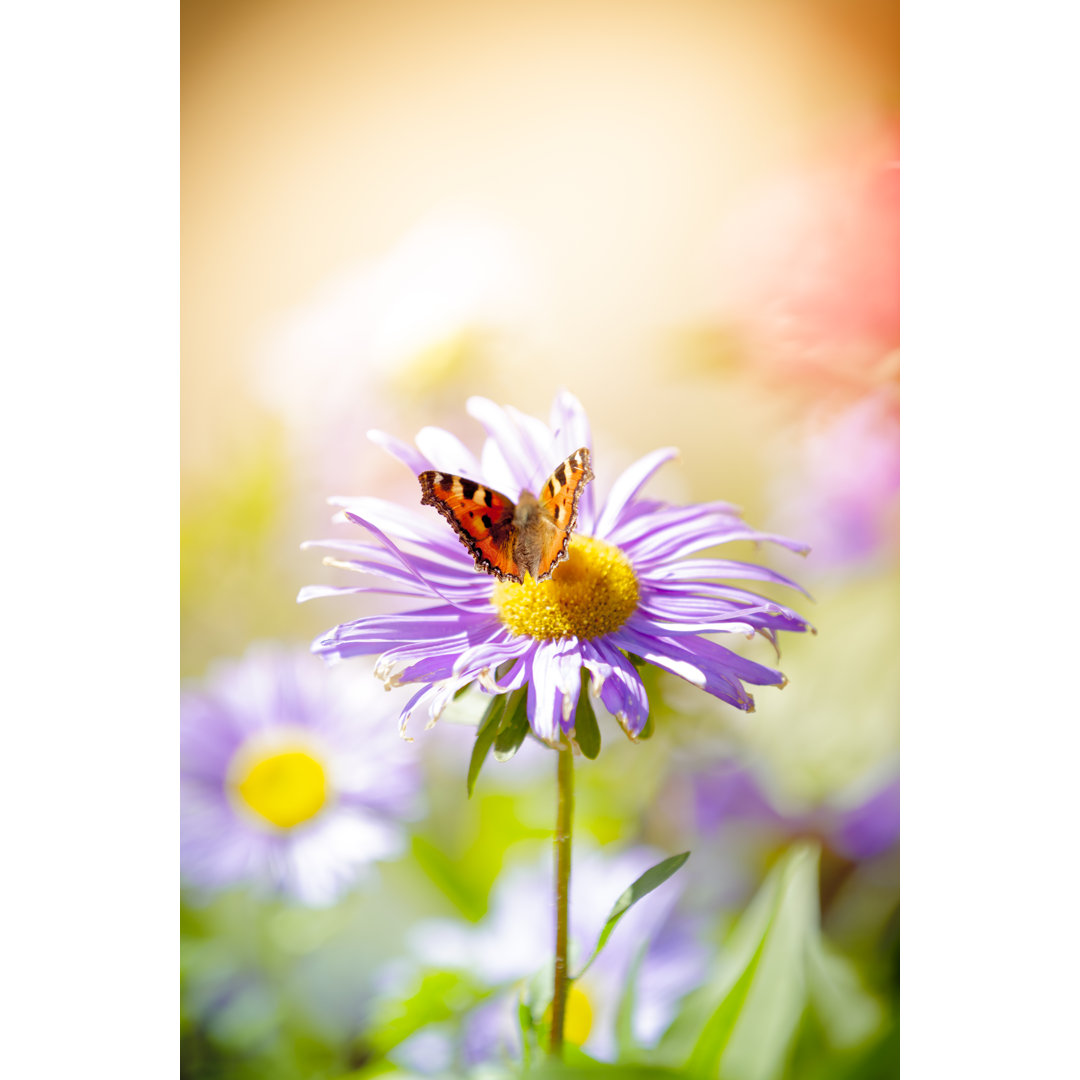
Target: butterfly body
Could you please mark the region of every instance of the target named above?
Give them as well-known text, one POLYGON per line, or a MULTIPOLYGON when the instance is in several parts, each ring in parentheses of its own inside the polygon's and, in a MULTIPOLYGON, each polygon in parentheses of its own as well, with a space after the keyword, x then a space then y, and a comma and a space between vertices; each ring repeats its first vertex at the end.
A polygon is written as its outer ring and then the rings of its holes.
POLYGON ((480 569, 502 580, 522 582, 526 573, 539 582, 549 578, 556 565, 567 557, 570 537, 576 524, 578 500, 585 484, 593 478, 587 448, 579 448, 557 467, 541 489, 539 498, 523 490, 516 503, 504 495, 468 479, 436 471, 420 473, 421 504, 434 506, 451 524, 480 569))

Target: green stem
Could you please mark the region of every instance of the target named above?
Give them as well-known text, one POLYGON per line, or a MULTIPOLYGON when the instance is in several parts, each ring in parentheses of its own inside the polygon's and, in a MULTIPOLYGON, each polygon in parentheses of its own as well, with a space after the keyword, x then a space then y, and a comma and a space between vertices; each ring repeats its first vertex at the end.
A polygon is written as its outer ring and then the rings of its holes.
POLYGON ((562 1058, 564 1025, 569 984, 567 965, 568 921, 573 805, 573 749, 568 743, 559 748, 557 764, 557 823, 554 841, 555 851, 555 886, 556 920, 554 981, 550 1043, 550 1055, 555 1058, 562 1058))

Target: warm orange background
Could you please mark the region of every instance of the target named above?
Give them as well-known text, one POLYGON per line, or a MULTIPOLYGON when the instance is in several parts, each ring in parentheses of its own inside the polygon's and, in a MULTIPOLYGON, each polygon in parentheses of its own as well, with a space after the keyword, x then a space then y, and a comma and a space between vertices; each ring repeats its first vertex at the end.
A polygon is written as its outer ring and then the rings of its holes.
POLYGON ((898 3, 888 0, 804 0, 508 3, 479 0, 411 0, 402 3, 186 0, 182 8, 182 427, 185 476, 204 475, 240 449, 257 414, 249 383, 262 342, 281 313, 306 302, 324 282, 363 260, 384 257, 419 220, 458 207, 479 211, 515 230, 534 283, 528 344, 502 356, 486 373, 488 395, 545 414, 554 388, 569 385, 586 404, 597 428, 648 427, 641 444, 680 443, 688 458, 739 444, 738 420, 715 421, 722 403, 675 362, 701 342, 679 331, 700 321, 722 296, 713 271, 714 249, 730 212, 755 186, 809 152, 898 108, 898 3))

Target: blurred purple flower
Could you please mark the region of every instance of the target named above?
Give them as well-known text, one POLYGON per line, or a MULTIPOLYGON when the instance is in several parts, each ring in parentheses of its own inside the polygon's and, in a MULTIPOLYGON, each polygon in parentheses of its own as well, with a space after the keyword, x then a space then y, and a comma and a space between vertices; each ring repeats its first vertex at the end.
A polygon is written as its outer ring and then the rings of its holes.
MULTIPOLYGON (((754 702, 742 684, 784 685, 783 673, 745 658, 703 635, 719 633, 759 633, 774 642, 778 630, 804 631, 808 625, 790 608, 714 579, 749 579, 799 587, 786 577, 755 564, 713 558, 687 560, 682 557, 735 540, 772 541, 801 552, 806 546, 749 528, 730 504, 711 503, 677 507, 639 496, 644 484, 677 451, 668 447, 649 454, 624 471, 600 504, 591 485, 585 488, 568 560, 546 582, 502 583, 477 569, 455 534, 434 511, 410 510, 374 498, 334 498, 349 520, 369 530, 379 542, 338 539, 311 542, 342 554, 330 564, 386 579, 380 586, 307 586, 298 599, 346 593, 379 592, 420 600, 428 605, 402 613, 364 617, 335 627, 313 643, 313 651, 331 659, 381 653, 376 670, 388 684, 421 683, 401 713, 401 724, 419 710, 433 723, 456 691, 477 680, 488 694, 502 694, 528 685, 528 714, 533 733, 551 744, 573 731, 583 667, 591 673, 598 698, 632 738, 639 736, 650 712, 644 687, 630 657, 638 657, 675 674, 740 709, 751 710, 754 702), (506 611, 523 607, 536 617, 528 630, 515 631, 506 611), (546 609, 558 612, 557 628, 538 617, 546 609)), ((489 433, 478 458, 448 431, 425 427, 416 438, 418 450, 377 431, 371 435, 417 474, 430 469, 459 474, 518 500, 521 490, 537 490, 555 466, 592 438, 579 401, 565 391, 555 399, 549 424, 481 398, 470 398, 466 408, 489 433)))
POLYGON ((886 392, 865 398, 804 439, 799 455, 799 467, 782 472, 774 490, 775 520, 779 528, 796 530, 813 545, 815 569, 858 567, 895 552, 897 543, 900 449, 899 421, 894 394, 886 392))
MULTIPOLYGON (((644 988, 634 999, 633 1032, 640 1046, 654 1045, 674 1017, 681 998, 702 981, 707 957, 696 927, 675 911, 682 886, 676 876, 640 902, 623 917, 595 962, 570 986, 565 1037, 602 1061, 615 1058, 615 1020, 620 1001, 632 981, 644 988)), ((550 962, 550 941, 536 928, 549 926, 552 919, 549 892, 550 866, 547 857, 533 865, 517 866, 499 878, 486 919, 476 927, 439 919, 420 924, 412 932, 415 953, 430 966, 467 971, 497 992, 468 1014, 463 1031, 463 1056, 468 1065, 520 1055, 520 1034, 516 1018, 517 1001, 526 980, 550 962)), ((634 880, 663 857, 661 852, 640 847, 612 855, 601 851, 575 850, 570 907, 571 972, 580 969, 589 957, 614 902, 634 880)))
POLYGON ((412 755, 389 725, 386 697, 373 681, 329 672, 303 652, 269 643, 252 646, 241 661, 217 663, 199 691, 186 692, 181 699, 181 870, 189 884, 211 890, 245 883, 286 894, 307 904, 333 902, 373 861, 398 855, 405 841, 401 821, 415 812, 419 775, 412 755))
POLYGON ((795 809, 778 807, 750 770, 732 761, 726 761, 696 772, 690 780, 697 827, 707 835, 737 824, 759 824, 786 836, 794 834, 813 835, 825 840, 835 851, 854 861, 870 858, 892 847, 898 841, 900 825, 900 789, 898 776, 893 778, 860 799, 847 805, 824 805, 795 809))

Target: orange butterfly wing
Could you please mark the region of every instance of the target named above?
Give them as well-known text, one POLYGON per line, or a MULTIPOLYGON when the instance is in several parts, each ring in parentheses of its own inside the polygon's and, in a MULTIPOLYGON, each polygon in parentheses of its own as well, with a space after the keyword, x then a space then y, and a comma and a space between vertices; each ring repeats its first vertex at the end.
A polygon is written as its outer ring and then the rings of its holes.
POLYGON ((522 581, 523 573, 513 556, 515 503, 505 496, 468 479, 436 471, 426 471, 418 476, 422 491, 421 505, 432 505, 448 520, 472 556, 478 568, 503 580, 522 581))
POLYGON ((543 580, 550 576, 556 565, 567 557, 570 538, 576 526, 579 500, 585 485, 593 479, 590 463, 590 451, 583 446, 573 453, 555 469, 542 488, 538 501, 545 514, 555 524, 556 529, 545 536, 537 580, 543 580))
POLYGON ((527 571, 540 581, 550 578, 555 566, 567 557, 570 537, 576 524, 579 499, 585 484, 593 478, 588 448, 577 450, 556 468, 543 487, 539 500, 524 492, 518 506, 506 496, 460 476, 434 471, 426 471, 418 476, 422 491, 421 504, 434 506, 450 523, 474 559, 477 568, 505 581, 522 582, 527 571))

